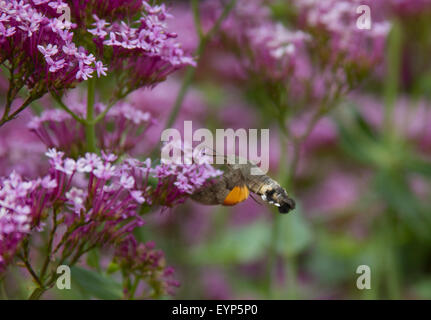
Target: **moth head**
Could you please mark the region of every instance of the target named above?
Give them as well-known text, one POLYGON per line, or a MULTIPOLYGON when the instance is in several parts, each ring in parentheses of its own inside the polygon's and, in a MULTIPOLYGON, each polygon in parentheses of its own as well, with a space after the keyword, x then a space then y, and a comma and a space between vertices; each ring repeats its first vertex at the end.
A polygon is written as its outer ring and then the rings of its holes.
POLYGON ((282 202, 282 203, 278 209, 280 213, 285 214, 289 213, 290 211, 294 209, 296 205, 294 200, 288 197, 282 202))
POLYGON ((283 214, 287 214, 288 213, 295 208, 295 201, 289 197, 285 189, 280 186, 278 186, 275 188, 270 189, 265 192, 265 197, 264 197, 269 203, 273 204, 278 207, 279 212, 283 214))

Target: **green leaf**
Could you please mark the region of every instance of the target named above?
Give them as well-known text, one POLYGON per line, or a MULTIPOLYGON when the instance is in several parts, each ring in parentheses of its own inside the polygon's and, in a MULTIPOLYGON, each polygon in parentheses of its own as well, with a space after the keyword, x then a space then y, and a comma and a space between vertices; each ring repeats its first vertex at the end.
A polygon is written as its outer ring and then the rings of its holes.
POLYGON ((270 237, 270 225, 265 221, 260 221, 238 229, 230 230, 221 237, 217 239, 213 239, 209 243, 200 245, 199 247, 192 252, 192 257, 197 263, 208 264, 224 264, 245 263, 256 260, 264 255, 267 249, 270 237))
POLYGON ((415 155, 411 155, 410 157, 406 159, 405 165, 407 169, 411 171, 422 175, 428 178, 428 179, 431 178, 431 164, 430 162, 415 155))
POLYGON ((86 261, 88 265, 89 266, 97 270, 100 270, 100 263, 99 265, 100 257, 99 250, 98 248, 94 248, 94 249, 87 253, 87 257, 86 261))
POLYGON ((113 279, 100 273, 75 266, 71 268, 72 288, 76 285, 88 296, 105 300, 111 300, 120 299, 122 296, 122 288, 121 284, 117 282, 113 279))
POLYGON ((309 226, 306 222, 302 214, 301 208, 297 204, 297 207, 293 213, 286 216, 282 216, 279 220, 280 224, 279 229, 279 235, 277 243, 277 251, 281 254, 287 257, 291 256, 296 255, 306 249, 311 242, 312 238, 312 233, 309 226))
POLYGON ((116 272, 120 270, 120 266, 116 263, 114 262, 110 262, 110 263, 107 268, 106 272, 108 273, 106 274, 111 274, 116 272))
POLYGON ((431 299, 431 278, 425 278, 418 282, 413 288, 413 292, 421 299, 431 299))
POLYGON ((350 110, 345 110, 342 115, 344 117, 336 120, 341 148, 350 156, 363 163, 369 164, 373 163, 371 151, 375 149, 377 144, 376 137, 365 124, 365 121, 357 115, 357 112, 353 111, 351 106, 350 110))
POLYGON ((429 216, 424 213, 416 197, 414 196, 409 187, 405 177, 402 172, 382 171, 375 176, 375 188, 379 195, 387 202, 389 206, 407 226, 419 236, 425 239, 429 239, 429 229, 430 225, 429 216))
POLYGON ((350 281, 356 269, 359 264, 367 264, 371 263, 369 259, 361 260, 362 256, 366 247, 366 243, 363 243, 356 238, 348 234, 341 232, 331 231, 327 230, 325 226, 321 226, 314 233, 314 241, 315 245, 311 251, 310 255, 306 256, 306 266, 312 274, 319 278, 325 285, 332 285, 335 283, 343 281, 350 281))

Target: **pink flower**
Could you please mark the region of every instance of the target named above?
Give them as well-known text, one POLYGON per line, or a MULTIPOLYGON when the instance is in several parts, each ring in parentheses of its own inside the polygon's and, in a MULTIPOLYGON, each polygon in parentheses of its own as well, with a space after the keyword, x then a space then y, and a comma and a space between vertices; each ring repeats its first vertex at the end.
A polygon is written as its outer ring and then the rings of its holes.
POLYGON ((132 197, 136 202, 141 203, 139 204, 145 203, 145 199, 142 195, 142 191, 136 190, 132 191, 130 193, 132 197))
POLYGON ((85 157, 83 158, 78 159, 77 164, 77 170, 80 172, 92 172, 92 171, 100 166, 102 166, 102 162, 100 158, 96 155, 91 153, 86 153, 85 157))
POLYGON ((106 76, 107 75, 106 71, 108 70, 107 66, 106 68, 101 61, 97 61, 96 64, 96 70, 98 77, 102 77, 100 76, 102 75, 106 76))
POLYGON ((66 193, 65 194, 66 199, 70 200, 71 202, 74 206, 74 211, 75 213, 79 213, 83 208, 84 210, 84 201, 86 197, 85 191, 74 187, 71 190, 66 193))
POLYGON ((37 46, 39 50, 44 56, 45 58, 50 57, 58 53, 57 45, 48 44, 46 47, 44 47, 40 45, 37 46))

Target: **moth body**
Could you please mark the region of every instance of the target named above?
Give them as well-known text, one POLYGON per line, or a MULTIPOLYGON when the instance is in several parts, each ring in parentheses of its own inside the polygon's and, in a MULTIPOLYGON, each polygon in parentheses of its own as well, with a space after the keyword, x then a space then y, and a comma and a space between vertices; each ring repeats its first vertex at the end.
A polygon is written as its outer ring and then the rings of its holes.
POLYGON ((276 181, 266 175, 254 164, 248 161, 242 163, 236 160, 234 164, 228 165, 224 174, 193 194, 191 198, 200 203, 207 205, 226 205, 231 206, 241 202, 247 199, 250 192, 260 196, 263 200, 278 207, 280 213, 287 213, 295 208, 295 201, 289 197, 285 189, 279 185, 276 181))

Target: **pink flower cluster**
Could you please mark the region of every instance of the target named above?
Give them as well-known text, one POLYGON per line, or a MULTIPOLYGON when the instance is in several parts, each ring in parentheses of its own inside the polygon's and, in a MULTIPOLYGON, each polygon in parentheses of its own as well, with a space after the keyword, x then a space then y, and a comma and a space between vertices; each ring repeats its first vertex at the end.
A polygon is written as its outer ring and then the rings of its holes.
MULTIPOLYGON (((130 91, 143 86, 153 85, 163 80, 171 73, 187 65, 196 66, 194 59, 186 55, 180 44, 175 41, 176 34, 168 31, 166 20, 172 17, 167 11, 164 5, 151 6, 146 1, 142 1, 140 6, 135 10, 144 12, 138 20, 130 19, 127 23, 123 20, 106 20, 105 14, 98 15, 96 10, 92 17, 92 27, 86 30, 92 34, 100 55, 109 60, 112 69, 121 72, 125 77, 121 79, 123 85, 130 91)), ((88 1, 90 6, 96 6, 100 1, 88 1)), ((136 6, 135 0, 130 2, 136 6)))
MULTIPOLYGON (((130 151, 140 142, 147 133, 147 129, 155 123, 149 112, 144 112, 137 109, 127 102, 119 102, 110 109, 103 120, 97 124, 96 129, 98 140, 98 145, 100 149, 121 155, 130 151)), ((72 156, 76 156, 85 152, 85 128, 77 124, 71 115, 62 109, 47 109, 39 116, 34 116, 28 124, 28 128, 35 133, 47 147, 63 150, 67 150, 68 155, 72 156)), ((69 109, 82 118, 86 118, 86 106, 72 94, 68 101, 69 109)), ((99 114, 105 110, 106 106, 100 102, 95 105, 96 112, 99 114)))
MULTIPOLYGON (((291 74, 295 67, 296 63, 296 56, 302 51, 306 44, 310 40, 310 36, 299 30, 292 30, 287 28, 280 22, 275 22, 271 17, 271 12, 269 7, 264 0, 240 0, 222 26, 222 40, 233 46, 239 54, 241 63, 248 72, 252 72, 261 77, 263 74, 267 79, 280 80, 284 80, 291 74)), ((218 3, 209 3, 204 9, 204 15, 207 19, 206 24, 211 25, 223 7, 218 3)))
POLYGON ((45 177, 27 181, 14 172, 8 177, 0 180, 0 262, 3 269, 14 253, 21 240, 33 230, 41 231, 45 226, 48 214, 61 216, 68 229, 59 242, 56 252, 62 248, 62 256, 69 256, 76 252, 85 240, 87 248, 113 243, 115 244, 137 227, 142 226, 143 221, 138 214, 138 208, 144 204, 170 206, 183 202, 186 196, 202 186, 208 179, 221 174, 208 164, 177 165, 173 168, 162 164, 152 170, 150 158, 143 162, 130 158, 118 164, 116 155, 102 152, 102 156, 90 153, 77 159, 65 158, 64 153, 50 148, 46 154, 49 159, 50 167, 49 174, 45 177), (156 187, 149 181, 152 176, 158 178, 156 187))
MULTIPOLYGON (((13 256, 16 248, 24 237, 29 233, 32 220, 32 209, 29 202, 29 195, 34 188, 34 183, 23 181, 19 175, 14 172, 8 177, 0 180, 0 273, 4 270, 6 265, 13 256)), ((49 181, 45 181, 43 186, 49 187, 49 181)))
POLYGON ((117 248, 114 257, 114 262, 119 265, 128 278, 133 275, 139 279, 139 281, 144 281, 146 285, 139 294, 144 298, 152 298, 161 296, 167 294, 171 295, 174 294, 174 289, 179 286, 179 282, 173 279, 174 270, 171 266, 166 268, 164 254, 161 250, 155 250, 155 246, 154 242, 142 243, 138 243, 133 236, 128 236, 125 240, 120 243, 117 248))
POLYGON ((284 27, 281 23, 275 24, 266 24, 253 28, 248 31, 248 42, 254 53, 253 60, 250 67, 255 68, 257 73, 265 71, 267 76, 273 79, 286 79, 296 67, 297 60, 294 56, 304 49, 305 45, 311 38, 309 35, 301 31, 292 31, 284 27))
MULTIPOLYGON (((146 202, 142 192, 135 187, 135 179, 127 172, 132 169, 129 164, 124 164, 119 167, 115 166, 113 162, 117 160, 117 156, 103 153, 102 157, 89 153, 75 161, 74 159, 69 158, 63 159, 65 153, 56 151, 55 149, 50 149, 46 154, 50 159, 50 164, 54 171, 54 176, 59 182, 61 191, 65 185, 67 191, 64 195, 67 203, 73 207, 73 211, 79 215, 85 214, 86 220, 100 216, 112 216, 112 220, 133 216, 138 205, 146 202), (88 183, 85 188, 71 187, 73 177, 77 174, 88 174, 89 178, 88 183), (88 207, 84 206, 90 202, 92 204, 88 207)), ((136 162, 135 165, 141 165, 136 162)))
POLYGON ((206 182, 221 175, 223 172, 214 168, 211 164, 211 157, 204 154, 203 150, 195 149, 194 151, 187 142, 176 141, 172 141, 163 145, 162 154, 168 155, 173 149, 175 154, 180 157, 172 159, 162 159, 160 164, 154 170, 154 175, 159 179, 159 183, 154 193, 160 197, 166 202, 170 204, 178 204, 184 202, 187 196, 204 186, 206 182))
MULTIPOLYGON (((117 81, 112 99, 120 99, 139 87, 153 86, 162 81, 173 72, 187 65, 195 66, 195 61, 183 51, 179 43, 175 42, 176 34, 168 31, 166 21, 171 16, 163 5, 150 6, 146 1, 127 0, 123 1, 86 1, 12 0, 0 2, 0 65, 4 65, 9 71, 9 88, 7 106, 1 124, 10 120, 17 114, 9 113, 11 104, 23 87, 28 87, 29 96, 22 109, 49 91, 55 92, 74 87, 77 83, 95 77, 107 76, 109 63, 109 72, 116 75, 112 78, 117 81)), ((16 113, 22 112, 20 107, 16 113)))
POLYGON ((349 1, 341 0, 319 1, 303 1, 299 0, 294 3, 297 6, 302 27, 316 35, 316 39, 329 42, 327 48, 333 63, 337 63, 345 67, 352 65, 362 68, 370 69, 377 64, 382 61, 383 57, 386 37, 390 29, 390 23, 387 21, 376 21, 375 14, 371 16, 371 29, 361 29, 357 27, 357 22, 360 17, 356 10, 359 6, 364 4, 372 6, 372 0, 371 3, 358 0, 349 1))
POLYGON ((15 74, 21 76, 17 81, 22 81, 25 85, 41 94, 49 90, 60 90, 71 86, 78 81, 87 80, 96 70, 100 77, 103 64, 99 61, 82 46, 78 46, 73 42, 74 34, 72 30, 77 26, 69 21, 59 19, 60 14, 56 11, 66 8, 67 4, 61 1, 47 1, 13 0, 11 1, 2 1, 0 8, 0 63, 8 61, 15 74))
MULTIPOLYGON (((132 172, 140 170, 140 163, 136 161, 125 163, 117 167, 112 163, 118 158, 111 154, 100 157, 95 154, 87 154, 77 160, 69 158, 64 158, 64 153, 51 148, 46 154, 50 160, 50 173, 45 177, 27 181, 14 172, 8 177, 0 180, 0 223, 1 245, 0 257, 3 264, 9 260, 20 241, 31 231, 35 230, 40 231, 44 228, 48 214, 61 216, 69 231, 64 234, 60 244, 64 244, 63 255, 69 255, 85 241, 90 247, 114 242, 130 232, 136 227, 142 225, 143 221, 137 214, 137 208, 146 201, 143 195, 143 190, 138 189, 132 172)), ((58 250, 63 246, 59 245, 58 250)))
POLYGON ((84 29, 88 25, 88 21, 91 20, 93 14, 108 20, 129 19, 142 9, 144 0, 116 0, 106 1, 84 0, 67 0, 71 10, 71 12, 75 19, 79 27, 84 29))

